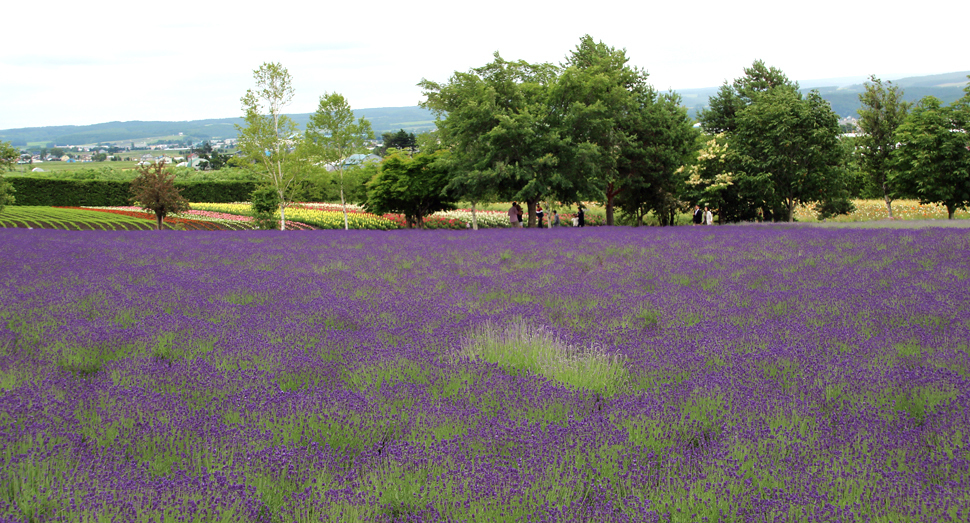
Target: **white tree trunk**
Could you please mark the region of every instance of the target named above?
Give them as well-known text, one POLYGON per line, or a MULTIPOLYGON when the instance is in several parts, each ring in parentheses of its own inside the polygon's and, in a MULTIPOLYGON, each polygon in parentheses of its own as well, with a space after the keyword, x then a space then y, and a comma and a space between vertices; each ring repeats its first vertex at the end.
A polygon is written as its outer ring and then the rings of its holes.
POLYGON ((343 215, 345 227, 345 230, 349 230, 349 226, 347 213, 345 200, 343 186, 343 180, 342 169, 340 169, 340 192, 343 215))
POLYGON ((475 202, 472 202, 472 208, 471 206, 472 216, 472 220, 473 230, 478 230, 477 218, 476 211, 476 206, 475 202))

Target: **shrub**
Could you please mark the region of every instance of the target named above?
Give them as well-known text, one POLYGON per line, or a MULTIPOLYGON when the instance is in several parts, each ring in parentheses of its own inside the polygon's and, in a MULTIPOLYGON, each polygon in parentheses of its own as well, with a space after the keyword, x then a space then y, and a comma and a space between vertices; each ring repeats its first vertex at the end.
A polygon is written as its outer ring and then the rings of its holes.
MULTIPOLYGON (((26 177, 9 177, 8 179, 17 194, 16 205, 25 206, 127 206, 128 202, 130 182, 119 180, 83 180, 49 179, 26 177)), ((248 181, 180 182, 176 181, 175 185, 187 200, 198 202, 225 203, 248 200, 256 186, 256 182, 248 181)))
POLYGON ((269 186, 264 186, 254 191, 251 196, 252 200, 251 211, 256 228, 270 230, 279 228, 279 221, 276 216, 279 206, 279 198, 278 194, 274 188, 269 186))

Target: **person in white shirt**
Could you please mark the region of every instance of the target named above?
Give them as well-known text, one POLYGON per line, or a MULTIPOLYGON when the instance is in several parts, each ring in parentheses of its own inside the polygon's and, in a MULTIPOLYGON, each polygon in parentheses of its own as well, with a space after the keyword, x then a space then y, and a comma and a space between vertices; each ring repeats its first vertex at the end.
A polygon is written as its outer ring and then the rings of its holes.
POLYGON ((705 224, 708 225, 713 225, 713 215, 712 213, 706 205, 705 207, 705 215, 704 213, 705 220, 705 224))

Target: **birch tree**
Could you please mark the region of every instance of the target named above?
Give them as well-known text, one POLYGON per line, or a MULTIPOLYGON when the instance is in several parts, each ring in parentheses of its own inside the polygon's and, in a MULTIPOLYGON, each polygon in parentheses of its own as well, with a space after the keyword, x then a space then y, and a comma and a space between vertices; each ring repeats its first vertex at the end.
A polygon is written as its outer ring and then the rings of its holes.
POLYGON ((296 190, 304 169, 294 153, 300 141, 296 124, 282 112, 284 107, 292 102, 295 92, 292 86, 292 77, 280 63, 264 63, 253 73, 257 89, 249 89, 241 99, 244 116, 245 126, 236 125, 239 147, 246 163, 258 166, 257 174, 265 178, 279 195, 280 229, 285 230, 285 209, 291 202, 291 195, 296 190))
POLYGON ((339 176, 339 187, 345 230, 349 230, 344 187, 344 172, 347 158, 354 154, 366 152, 366 140, 373 138, 373 133, 370 122, 362 117, 355 120, 353 111, 344 97, 337 93, 321 95, 317 111, 311 115, 306 132, 305 147, 314 159, 333 165, 339 176))

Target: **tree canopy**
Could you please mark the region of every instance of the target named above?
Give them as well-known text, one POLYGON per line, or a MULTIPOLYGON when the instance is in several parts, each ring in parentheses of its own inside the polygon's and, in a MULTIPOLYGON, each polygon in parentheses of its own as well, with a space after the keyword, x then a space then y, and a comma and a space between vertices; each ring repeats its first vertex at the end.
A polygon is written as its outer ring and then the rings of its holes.
POLYGON ((346 205, 344 182, 344 172, 350 165, 346 162, 351 155, 366 152, 366 141, 374 136, 369 122, 363 117, 355 118, 349 103, 343 96, 337 93, 329 93, 320 97, 318 109, 311 115, 305 135, 304 146, 314 165, 318 166, 322 163, 331 165, 338 176, 338 183, 345 227, 346 231, 349 227, 346 205))
POLYGON ((858 140, 860 166, 867 179, 881 191, 885 201, 889 217, 893 218, 892 207, 895 191, 891 184, 894 166, 892 159, 892 154, 896 147, 895 133, 906 117, 910 105, 902 100, 903 91, 890 81, 884 86, 881 80, 873 75, 865 86, 865 91, 858 96, 863 106, 857 111, 860 117, 858 124, 862 132, 858 140))
POLYGON ((367 200, 365 206, 369 211, 379 214, 388 213, 403 213, 408 228, 416 227, 423 228, 425 216, 441 210, 453 209, 452 200, 445 195, 444 189, 449 183, 451 176, 449 170, 448 151, 439 151, 435 153, 418 153, 411 158, 401 150, 386 158, 382 163, 379 172, 367 185, 367 200))
POLYGON ((891 180, 902 192, 916 197, 923 203, 939 203, 946 207, 949 219, 953 219, 956 210, 970 205, 970 84, 966 96, 949 106, 944 106, 937 98, 930 96, 923 98, 915 107, 904 123, 897 128, 896 138, 901 145, 893 152, 899 167, 891 180))
POLYGON ((131 183, 131 199, 133 203, 156 215, 156 230, 161 230, 164 218, 168 215, 185 211, 189 209, 189 204, 182 196, 179 190, 175 185, 175 174, 167 169, 163 162, 156 162, 149 165, 140 165, 136 167, 138 175, 131 183))
POLYGON ((465 73, 457 72, 444 84, 423 80, 420 84, 427 99, 421 105, 435 112, 442 143, 451 150, 456 181, 454 187, 466 187, 477 192, 469 198, 484 194, 481 188, 488 187, 499 199, 524 201, 528 204, 530 226, 535 224, 535 206, 545 194, 567 194, 573 187, 558 170, 560 139, 557 130, 549 126, 549 89, 557 76, 558 68, 551 64, 531 64, 524 61, 506 61, 496 52, 493 62, 465 73))
POLYGON ((280 63, 265 63, 253 72, 257 89, 249 89, 241 99, 244 112, 244 126, 236 125, 239 147, 243 154, 241 166, 257 166, 256 173, 275 189, 278 195, 281 218, 280 225, 281 230, 285 229, 285 210, 291 201, 291 197, 299 188, 299 180, 304 177, 307 167, 304 162, 300 162, 294 153, 301 140, 295 123, 287 116, 282 113, 284 107, 290 104, 295 92, 292 86, 292 77, 280 63))
POLYGON ((13 194, 15 190, 12 185, 4 179, 3 173, 8 170, 12 170, 15 163, 19 155, 18 151, 8 142, 0 142, 0 211, 2 211, 6 205, 11 205, 15 202, 15 198, 13 194))

